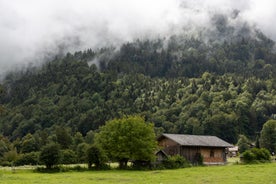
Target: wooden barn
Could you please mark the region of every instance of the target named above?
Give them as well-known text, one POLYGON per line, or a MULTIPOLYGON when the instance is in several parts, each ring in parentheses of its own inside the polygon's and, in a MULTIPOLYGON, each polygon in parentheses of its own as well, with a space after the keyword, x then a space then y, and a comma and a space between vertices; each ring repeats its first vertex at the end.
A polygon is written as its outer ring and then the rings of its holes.
POLYGON ((174 134, 162 134, 158 139, 158 144, 162 147, 162 151, 166 154, 171 156, 176 155, 180 155, 184 157, 189 161, 194 164, 198 163, 200 158, 203 158, 203 163, 207 165, 218 165, 227 163, 226 156, 226 149, 234 146, 230 144, 215 136, 192 135, 174 134))

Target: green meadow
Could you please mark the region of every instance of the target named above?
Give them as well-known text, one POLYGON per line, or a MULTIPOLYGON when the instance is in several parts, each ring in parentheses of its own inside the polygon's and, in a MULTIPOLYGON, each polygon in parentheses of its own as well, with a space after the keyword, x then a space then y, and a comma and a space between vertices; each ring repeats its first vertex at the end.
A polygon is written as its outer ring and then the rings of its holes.
POLYGON ((213 166, 207 166, 195 167, 172 170, 137 171, 121 170, 116 170, 116 169, 104 171, 86 171, 80 172, 74 171, 55 173, 40 173, 36 172, 32 169, 22 169, 17 168, 13 173, 10 168, 0 168, 0 184, 63 184, 72 184, 79 183, 83 184, 100 183, 100 184, 121 183, 145 184, 149 183, 158 184, 168 184, 166 183, 181 184, 185 183, 200 184, 235 184, 233 183, 246 184, 276 184, 276 163, 271 163, 267 164, 241 165, 213 166))

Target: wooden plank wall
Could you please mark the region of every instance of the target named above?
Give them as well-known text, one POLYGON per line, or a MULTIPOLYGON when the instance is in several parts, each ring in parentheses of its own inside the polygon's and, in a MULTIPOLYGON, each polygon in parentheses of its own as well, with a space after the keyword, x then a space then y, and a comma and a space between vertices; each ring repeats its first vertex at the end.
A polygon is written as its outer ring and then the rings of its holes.
POLYGON ((198 158, 200 154, 203 156, 203 162, 206 164, 211 163, 209 164, 218 163, 225 163, 226 159, 225 148, 215 147, 216 148, 208 147, 186 146, 182 146, 175 142, 169 139, 165 138, 161 140, 159 140, 159 146, 161 146, 166 154, 173 156, 178 154, 182 156, 192 163, 196 163, 198 158))
POLYGON ((219 162, 223 163, 226 162, 225 152, 225 148, 203 148, 205 147, 201 148, 201 154, 203 157, 203 162, 206 163, 221 163, 219 162), (211 153, 212 151, 213 153, 213 154, 211 153))

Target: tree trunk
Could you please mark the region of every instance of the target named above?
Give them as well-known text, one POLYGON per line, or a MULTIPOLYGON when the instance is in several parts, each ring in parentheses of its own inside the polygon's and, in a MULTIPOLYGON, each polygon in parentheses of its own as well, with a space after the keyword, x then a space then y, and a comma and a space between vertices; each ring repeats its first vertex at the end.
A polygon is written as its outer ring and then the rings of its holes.
POLYGON ((126 159, 123 159, 119 160, 119 168, 121 169, 125 169, 127 166, 128 159, 124 158, 126 159))
POLYGON ((52 167, 52 165, 47 164, 46 167, 46 169, 51 169, 52 167))
POLYGON ((92 167, 92 162, 88 162, 88 169, 91 169, 92 167))

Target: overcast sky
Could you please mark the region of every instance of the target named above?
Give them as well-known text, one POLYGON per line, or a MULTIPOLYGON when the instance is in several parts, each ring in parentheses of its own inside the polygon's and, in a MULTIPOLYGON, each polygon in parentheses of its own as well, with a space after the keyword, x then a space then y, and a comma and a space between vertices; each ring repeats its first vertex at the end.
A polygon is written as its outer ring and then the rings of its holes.
POLYGON ((179 33, 184 29, 191 32, 195 31, 199 27, 206 27, 210 26, 210 16, 218 13, 229 14, 235 9, 240 10, 239 21, 248 21, 249 25, 254 25, 261 30, 272 39, 276 40, 276 27, 275 23, 276 15, 276 1, 272 0, 162 0, 0 0, 0 77, 6 71, 11 69, 23 67, 31 63, 36 64, 41 62, 45 54, 54 54, 62 48, 69 51, 75 51, 90 48, 95 48, 111 44, 115 45, 138 38, 150 38, 159 36, 163 37, 179 33))

